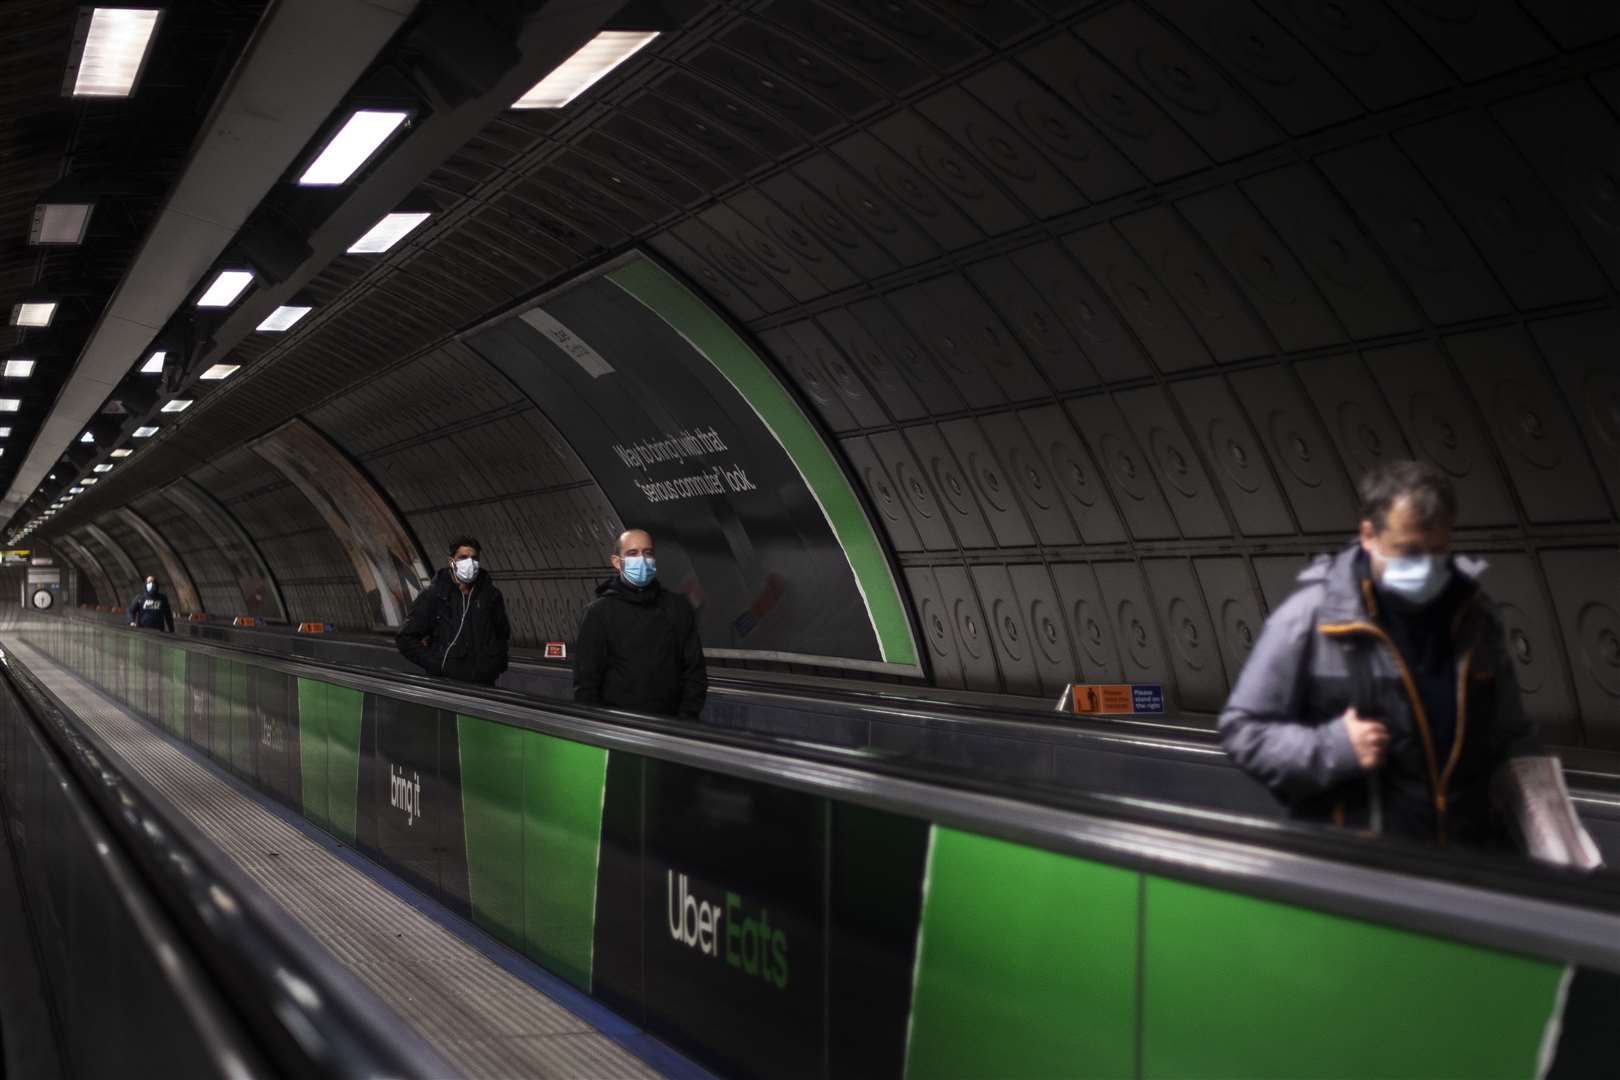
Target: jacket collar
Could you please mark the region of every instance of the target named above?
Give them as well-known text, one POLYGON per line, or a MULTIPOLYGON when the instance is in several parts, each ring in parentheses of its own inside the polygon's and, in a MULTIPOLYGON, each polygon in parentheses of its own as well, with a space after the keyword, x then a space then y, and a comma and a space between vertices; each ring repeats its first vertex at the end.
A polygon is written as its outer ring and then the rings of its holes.
MULTIPOLYGON (((1320 556, 1298 576, 1298 581, 1306 585, 1320 583, 1324 591, 1318 617, 1325 622, 1375 622, 1378 617, 1378 598, 1371 579, 1362 562, 1360 542, 1354 542, 1332 556, 1320 556)), ((1462 566, 1453 558, 1454 580, 1462 583, 1467 591, 1455 600, 1456 618, 1453 624, 1454 637, 1478 606, 1482 594, 1471 570, 1473 564, 1462 566)))
POLYGON ((627 602, 639 604, 649 604, 655 602, 661 590, 661 584, 656 579, 645 587, 637 588, 624 581, 622 576, 616 574, 598 584, 596 591, 597 596, 610 596, 627 602))

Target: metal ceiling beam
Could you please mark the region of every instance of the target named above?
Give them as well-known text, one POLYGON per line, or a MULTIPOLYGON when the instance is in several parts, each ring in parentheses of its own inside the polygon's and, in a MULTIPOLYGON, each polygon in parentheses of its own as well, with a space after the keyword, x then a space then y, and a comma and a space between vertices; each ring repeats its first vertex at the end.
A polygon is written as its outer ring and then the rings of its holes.
POLYGON ((0 520, 8 523, 215 262, 268 191, 290 167, 352 87, 419 4, 417 0, 279 0, 271 6, 219 98, 174 189, 97 324, 0 505, 0 520))

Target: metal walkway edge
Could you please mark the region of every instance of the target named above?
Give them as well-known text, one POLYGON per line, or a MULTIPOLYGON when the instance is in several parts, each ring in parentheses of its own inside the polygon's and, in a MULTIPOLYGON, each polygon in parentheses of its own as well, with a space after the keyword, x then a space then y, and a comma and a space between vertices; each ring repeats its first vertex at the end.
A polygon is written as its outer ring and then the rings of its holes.
POLYGON ((464 1076, 482 1078, 542 1077, 563 1080, 642 1080, 660 1075, 622 1046, 512 973, 402 898, 221 777, 154 728, 117 707, 67 669, 9 634, 5 644, 131 771, 140 776, 316 938, 361 981, 464 1076))

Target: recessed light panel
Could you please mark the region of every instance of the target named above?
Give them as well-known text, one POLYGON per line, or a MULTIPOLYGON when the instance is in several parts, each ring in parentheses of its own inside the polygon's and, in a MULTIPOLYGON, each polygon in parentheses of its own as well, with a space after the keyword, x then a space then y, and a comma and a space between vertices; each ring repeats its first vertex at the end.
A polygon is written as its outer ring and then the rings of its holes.
POLYGON ((96 8, 92 13, 84 48, 72 81, 72 96, 126 97, 131 93, 161 13, 154 9, 116 8, 96 8))
POLYGON ((89 486, 94 485, 99 482, 97 478, 93 477, 82 479, 81 484, 85 486, 89 486))
POLYGON ((93 434, 87 430, 80 436, 79 443, 92 444, 95 442, 93 434))
POLYGON ((164 413, 179 413, 183 412, 190 407, 193 403, 192 399, 179 399, 178 398, 169 401, 163 405, 160 411, 164 413))
POLYGON ((82 243, 90 215, 95 205, 90 203, 42 203, 36 205, 29 236, 29 243, 35 245, 76 245, 82 243))
POLYGON ((21 403, 20 399, 10 398, 0 398, 0 412, 18 412, 21 403))
POLYGON ((51 325, 58 304, 54 302, 27 302, 15 304, 10 322, 15 326, 42 328, 51 325))
POLYGON ((157 433, 159 429, 157 426, 142 426, 136 428, 133 433, 133 437, 138 438, 147 438, 157 433))
POLYGON ((227 307, 234 303, 254 279, 253 272, 245 270, 232 269, 221 271, 197 301, 197 306, 217 308, 227 307))
POLYGON ((212 365, 199 376, 200 380, 207 381, 223 381, 239 370, 240 365, 219 363, 212 365))
POLYGON ((108 463, 101 463, 94 466, 94 472, 99 473, 103 473, 111 471, 114 466, 108 463))
POLYGON ((12 378, 27 378, 31 375, 35 365, 35 361, 31 359, 8 359, 4 366, 4 376, 12 378))
POLYGON ((8 426, 0 426, 0 438, 9 437, 12 432, 12 428, 8 426))
POLYGON ((267 332, 282 332, 289 329, 310 312, 311 308, 307 306, 284 305, 279 307, 268 316, 256 327, 256 331, 267 332))
POLYGON ((166 351, 156 351, 144 362, 139 370, 141 374, 162 374, 166 356, 166 351))
POLYGON ((561 109, 659 35, 655 32, 628 31, 602 31, 573 54, 514 103, 513 109, 561 109))
POLYGON ((352 246, 346 250, 350 254, 369 254, 386 252, 431 216, 427 213, 391 213, 386 215, 352 246))
POLYGON ((355 111, 298 180, 300 186, 336 186, 347 181, 409 116, 407 112, 362 109, 355 111))
POLYGON ((110 456, 116 458, 124 458, 130 456, 134 451, 127 448, 119 448, 111 451, 110 456))

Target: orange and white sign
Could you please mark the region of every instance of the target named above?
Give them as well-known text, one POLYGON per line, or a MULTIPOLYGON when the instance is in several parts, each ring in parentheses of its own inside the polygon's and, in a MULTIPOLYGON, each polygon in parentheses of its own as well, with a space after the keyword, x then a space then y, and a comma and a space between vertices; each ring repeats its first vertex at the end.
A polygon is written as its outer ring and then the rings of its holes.
POLYGON ((1070 690, 1071 711, 1081 715, 1150 715, 1161 714, 1165 711, 1163 688, 1158 684, 1072 684, 1070 690))
POLYGON ((559 660, 567 658, 567 652, 566 643, 560 642, 546 642, 544 648, 544 658, 550 660, 559 660))

